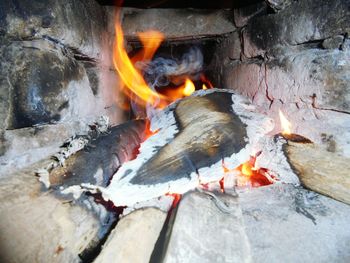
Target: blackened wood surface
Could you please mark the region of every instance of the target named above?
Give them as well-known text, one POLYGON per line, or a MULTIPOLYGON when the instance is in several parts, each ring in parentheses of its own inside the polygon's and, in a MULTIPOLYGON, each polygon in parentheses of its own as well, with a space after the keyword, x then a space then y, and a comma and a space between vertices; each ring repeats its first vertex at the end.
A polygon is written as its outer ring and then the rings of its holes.
POLYGON ((140 144, 144 139, 145 123, 143 120, 134 120, 111 128, 108 133, 99 135, 96 139, 91 141, 84 149, 78 152, 67 159, 64 167, 56 167, 50 174, 50 183, 54 186, 65 186, 78 185, 82 183, 88 183, 97 184, 102 186, 106 186, 112 176, 121 164, 135 157, 138 148, 140 144), (103 178, 102 182, 96 182, 96 175, 101 168, 103 178))
POLYGON ((187 176, 201 168, 208 167, 226 157, 230 156, 234 153, 238 153, 247 143, 245 139, 247 135, 245 125, 236 114, 232 111, 232 93, 216 92, 200 97, 189 97, 180 101, 174 110, 175 119, 179 130, 174 139, 163 147, 137 171, 137 174, 130 182, 134 184, 154 184, 177 180, 187 176))

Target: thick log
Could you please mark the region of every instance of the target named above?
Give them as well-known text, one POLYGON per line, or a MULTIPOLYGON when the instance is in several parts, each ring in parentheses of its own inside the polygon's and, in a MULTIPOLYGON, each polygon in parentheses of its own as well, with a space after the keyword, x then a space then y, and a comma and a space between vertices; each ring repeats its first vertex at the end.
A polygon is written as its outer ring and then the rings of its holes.
POLYGON ((100 134, 95 138, 90 140, 89 144, 79 151, 72 155, 65 161, 63 166, 59 166, 51 171, 49 177, 50 185, 55 188, 60 187, 60 189, 83 183, 92 183, 103 186, 106 186, 111 177, 124 162, 134 158, 137 150, 140 144, 145 138, 145 122, 142 120, 135 120, 110 128, 106 134, 100 134))
POLYGON ((303 186, 307 188, 340 201, 350 204, 350 178, 349 174, 350 166, 350 158, 346 158, 329 151, 311 143, 297 143, 289 141, 285 146, 285 151, 289 162, 296 172, 303 186))
POLYGON ((143 137, 145 126, 144 121, 133 121, 110 129, 109 133, 99 134, 83 149, 70 156, 64 163, 64 167, 58 166, 49 173, 47 185, 51 185, 50 191, 45 191, 43 186, 35 175, 37 171, 45 167, 52 167, 54 161, 50 158, 40 162, 24 170, 1 177, 0 184, 0 262, 77 262, 81 259, 85 260, 93 255, 94 249, 98 247, 116 219, 116 214, 107 210, 104 206, 97 204, 91 196, 82 195, 75 202, 69 195, 62 198, 61 191, 65 191, 71 186, 84 182, 106 185, 110 177, 121 164, 133 157, 143 137))
POLYGON ((262 115, 254 112, 254 108, 241 97, 228 91, 212 89, 208 91, 200 92, 176 102, 151 119, 151 129, 157 132, 143 143, 140 148, 140 152, 136 159, 126 163, 114 175, 110 185, 106 188, 89 185, 83 185, 88 189, 101 191, 104 198, 111 201, 118 206, 132 206, 137 203, 159 197, 167 193, 183 193, 192 189, 200 184, 220 180, 223 176, 223 168, 222 163, 233 168, 246 161, 253 152, 255 143, 273 127, 272 123, 262 115))
POLYGON ((136 263, 149 262, 152 253, 157 240, 166 218, 166 213, 154 208, 147 208, 138 210, 120 219, 116 228, 110 234, 101 252, 94 262, 95 263, 124 262, 132 262, 136 263))

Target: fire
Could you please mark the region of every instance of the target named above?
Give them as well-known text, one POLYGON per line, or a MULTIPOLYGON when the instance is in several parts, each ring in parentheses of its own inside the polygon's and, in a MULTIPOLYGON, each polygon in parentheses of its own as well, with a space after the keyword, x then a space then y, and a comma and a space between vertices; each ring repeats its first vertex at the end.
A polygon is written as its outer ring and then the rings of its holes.
MULTIPOLYGON (((117 9, 115 27, 116 36, 114 45, 113 60, 114 66, 119 75, 121 80, 123 83, 122 90, 129 98, 139 105, 143 106, 150 105, 155 108, 163 108, 173 101, 190 95, 196 90, 194 83, 188 78, 186 78, 185 83, 177 87, 170 87, 162 88, 160 92, 156 92, 155 87, 150 87, 145 80, 141 72, 133 65, 138 61, 150 61, 164 39, 164 35, 160 32, 153 30, 137 34, 143 46, 141 51, 131 58, 128 55, 124 47, 125 40, 120 22, 120 13, 117 9)), ((211 83, 202 75, 200 78, 204 84, 203 88, 212 87, 211 83)))
MULTIPOLYGON (((239 188, 243 188, 258 187, 271 184, 275 181, 275 178, 269 174, 268 170, 264 168, 259 168, 255 167, 256 157, 251 156, 249 160, 240 165, 236 168, 232 170, 228 169, 223 163, 223 170, 225 174, 231 172, 235 172, 236 176, 236 181, 235 185, 239 188)), ((220 183, 221 188, 223 189, 224 181, 221 180, 220 183)))
POLYGON ((282 128, 283 129, 282 134, 287 135, 291 134, 291 124, 288 120, 283 114, 280 109, 279 111, 279 115, 282 128))
MULTIPOLYGON (((120 20, 120 15, 117 11, 116 18, 115 28, 116 36, 114 46, 113 61, 115 68, 124 84, 129 90, 125 93, 130 96, 130 92, 137 95, 140 100, 138 100, 135 102, 145 104, 146 101, 152 105, 158 104, 160 99, 164 99, 162 95, 161 95, 149 88, 142 75, 134 66, 127 53, 124 47, 124 40, 123 31, 119 22, 120 20)), ((152 55, 152 51, 159 46, 160 42, 158 43, 152 38, 153 47, 149 50, 144 52, 144 57, 152 55)))
POLYGON ((195 91, 195 87, 193 83, 190 79, 187 78, 184 85, 183 91, 183 95, 185 96, 189 96, 195 91))

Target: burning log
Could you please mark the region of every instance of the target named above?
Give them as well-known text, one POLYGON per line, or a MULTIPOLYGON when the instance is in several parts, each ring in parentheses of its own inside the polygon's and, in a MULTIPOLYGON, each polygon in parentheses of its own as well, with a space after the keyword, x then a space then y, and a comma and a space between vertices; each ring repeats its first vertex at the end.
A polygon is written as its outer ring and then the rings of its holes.
POLYGON ((49 174, 49 182, 51 186, 55 188, 64 186, 64 188, 83 183, 92 183, 103 186, 107 185, 111 177, 124 162, 134 158, 138 147, 144 139, 146 126, 144 120, 137 120, 128 122, 121 125, 110 128, 105 134, 100 134, 92 139, 90 141, 83 149, 75 153, 65 160, 63 165, 55 168, 49 174))
POLYGON ((289 139, 284 148, 287 157, 290 164, 297 174, 303 186, 312 190, 348 204, 350 204, 350 179, 349 175, 350 165, 350 159, 338 155, 328 151, 312 143, 295 142, 289 139))
POLYGON ((234 168, 245 162, 254 151, 253 147, 259 139, 267 133, 273 126, 270 120, 254 112, 254 108, 246 102, 243 98, 228 91, 213 89, 205 91, 198 92, 191 96, 178 101, 154 116, 151 121, 151 131, 156 132, 141 145, 139 154, 136 159, 122 165, 113 178, 109 186, 104 187, 88 184, 82 184, 85 188, 94 192, 100 190, 105 200, 110 200, 117 206, 132 206, 138 203, 162 196, 168 193, 184 193, 202 184, 214 181, 219 181, 223 176, 223 165, 234 168))
MULTIPOLYGON (((74 202, 70 196, 66 196, 62 199, 61 191, 69 193, 74 191, 69 191, 71 186, 85 182, 94 183, 104 186, 108 183, 110 177, 122 163, 134 157, 135 153, 140 143, 144 138, 145 122, 140 120, 129 122, 119 126, 111 128, 108 133, 90 135, 90 142, 81 150, 87 138, 78 141, 78 145, 71 145, 59 154, 59 162, 48 159, 40 162, 26 169, 1 178, 0 183, 0 209, 1 213, 0 222, 0 241, 1 245, 0 258, 5 262, 50 262, 55 258, 54 262, 75 262, 89 257, 99 245, 116 219, 116 214, 107 210, 104 206, 95 202, 94 197, 84 195, 74 202), (44 191, 42 186, 33 172, 39 170, 44 174, 43 169, 48 173, 46 185, 51 187, 50 191, 44 191), (48 167, 52 169, 48 171, 41 168, 48 167), (60 162, 65 166, 59 166, 60 162)), ((96 127, 92 127, 94 131, 96 133, 96 127)), ((40 177, 41 181, 46 180, 40 177)))

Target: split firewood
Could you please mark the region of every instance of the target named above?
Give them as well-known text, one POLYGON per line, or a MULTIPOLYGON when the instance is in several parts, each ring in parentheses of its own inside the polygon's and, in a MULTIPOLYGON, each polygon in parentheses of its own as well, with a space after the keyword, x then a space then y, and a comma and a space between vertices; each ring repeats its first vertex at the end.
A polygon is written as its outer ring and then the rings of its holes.
POLYGON ((113 178, 108 187, 101 187, 94 185, 84 184, 83 186, 92 191, 101 191, 105 200, 111 200, 116 206, 132 206, 138 203, 162 196, 168 193, 183 193, 194 188, 202 183, 220 180, 223 176, 223 162, 228 166, 233 168, 248 160, 253 151, 253 145, 273 127, 271 120, 258 113, 254 112, 254 107, 247 102, 244 98, 228 91, 213 89, 196 93, 191 96, 178 101, 154 116, 151 120, 151 130, 156 133, 141 144, 140 152, 136 159, 122 165, 113 178))
POLYGON ((297 174, 303 186, 309 189, 348 204, 350 204, 350 178, 349 174, 350 166, 350 159, 349 159, 328 151, 312 143, 294 142, 289 139, 284 148, 287 157, 290 164, 297 174))
POLYGON ((120 165, 129 160, 134 158, 137 150, 140 144, 144 139, 145 133, 145 121, 141 120, 135 120, 110 128, 105 134, 100 134, 91 140, 82 150, 78 151, 67 158, 62 166, 58 166, 49 172, 49 182, 52 188, 60 187, 60 189, 83 183, 91 183, 103 186, 106 186, 112 175, 116 172, 120 165))
POLYGON ((116 214, 107 210, 103 205, 96 203, 92 196, 83 195, 76 201, 69 196, 58 197, 62 190, 83 182, 106 185, 110 177, 121 164, 127 160, 132 159, 144 136, 145 121, 133 121, 111 128, 103 134, 99 133, 94 136, 90 137, 90 142, 80 144, 81 140, 73 147, 69 147, 69 154, 62 154, 59 163, 63 162, 63 166, 52 166, 53 160, 49 159, 44 160, 25 169, 1 178, 0 183, 0 241, 1 245, 0 257, 3 262, 76 262, 89 258, 107 234, 116 218, 116 214), (35 171, 42 170, 43 167, 55 167, 47 172, 50 185, 50 191, 45 191, 43 186, 34 175, 35 171), (82 144, 86 147, 73 154, 74 149, 80 149, 82 144), (64 160, 63 156, 69 156, 64 160))
POLYGON ((127 262, 149 262, 152 253, 167 216, 167 214, 159 209, 151 208, 146 208, 135 211, 120 219, 117 226, 110 234, 101 252, 93 263, 127 262))

